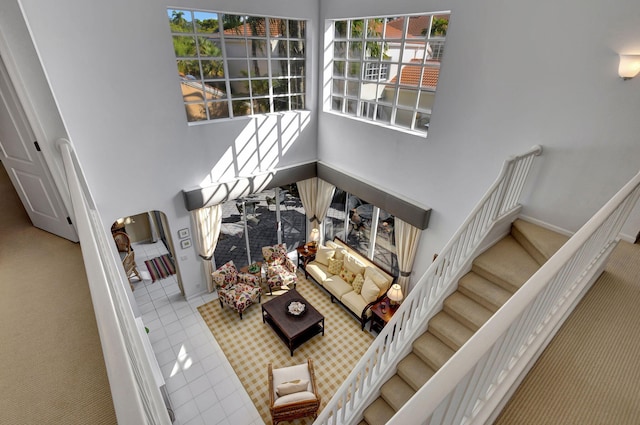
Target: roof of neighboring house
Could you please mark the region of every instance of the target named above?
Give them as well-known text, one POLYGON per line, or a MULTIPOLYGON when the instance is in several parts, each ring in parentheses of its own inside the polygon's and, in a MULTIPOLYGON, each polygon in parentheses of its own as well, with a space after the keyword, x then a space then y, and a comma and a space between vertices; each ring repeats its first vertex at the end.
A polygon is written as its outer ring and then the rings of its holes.
MULTIPOLYGON (((420 84, 421 66, 404 65, 401 70, 400 75, 400 84, 407 86, 411 86, 423 88, 431 88, 435 89, 437 85, 439 77, 440 67, 438 66, 431 66, 425 67, 421 82, 420 84)), ((410 62, 414 63, 421 64, 421 59, 414 59, 410 62)), ((396 76, 389 81, 389 84, 396 82, 398 77, 396 76)), ((439 64, 439 61, 427 61, 431 63, 439 64)))
MULTIPOLYGON (((266 24, 265 20, 259 20, 256 24, 256 30, 255 35, 249 24, 243 24, 237 27, 223 30, 225 35, 251 36, 266 37, 266 24)), ((269 18, 269 27, 270 37, 284 37, 286 33, 287 20, 284 20, 276 18, 269 18), (280 30, 282 26, 284 34, 280 30)))
MULTIPOLYGON (((426 30, 429 28, 430 20, 430 15, 425 15, 421 16, 411 16, 409 17, 408 33, 407 38, 424 38, 426 30)), ((404 29, 404 23, 405 17, 401 17, 387 22, 387 34, 392 34, 396 36, 395 31, 399 32, 399 36, 401 36, 404 29)), ((448 15, 437 15, 434 17, 448 19, 448 15)))

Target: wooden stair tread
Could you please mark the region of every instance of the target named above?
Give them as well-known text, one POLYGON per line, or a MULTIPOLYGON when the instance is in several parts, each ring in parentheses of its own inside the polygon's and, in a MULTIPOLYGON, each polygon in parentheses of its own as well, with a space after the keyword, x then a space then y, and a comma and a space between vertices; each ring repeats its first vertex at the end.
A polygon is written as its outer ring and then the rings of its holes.
POLYGON ((364 414, 364 419, 368 425, 383 425, 387 423, 396 412, 380 397, 379 397, 365 409, 364 414))
POLYGON ((436 372, 427 364, 423 361, 414 353, 411 353, 400 361, 397 367, 397 374, 416 391, 422 387, 436 372))
POLYGON ((452 349, 456 351, 475 333, 445 312, 441 311, 430 320, 429 325, 429 331, 452 349))
POLYGON ((538 269, 539 265, 511 235, 507 235, 482 254, 477 257, 473 262, 472 270, 476 273, 504 288, 511 292, 517 291, 538 269))
POLYGON ((448 313, 453 318, 461 323, 465 326, 473 331, 477 331, 492 315, 492 312, 475 301, 466 296, 460 292, 456 291, 444 301, 444 311, 448 313))
POLYGON ((412 387, 407 383, 398 375, 396 374, 387 381, 381 388, 381 397, 397 412, 415 393, 412 387))
POLYGON ((425 332, 413 342, 413 352, 434 371, 437 371, 455 352, 430 332, 425 332))
POLYGON ((496 311, 511 297, 512 293, 479 275, 473 272, 469 272, 459 280, 458 290, 462 293, 480 304, 492 312, 496 311))

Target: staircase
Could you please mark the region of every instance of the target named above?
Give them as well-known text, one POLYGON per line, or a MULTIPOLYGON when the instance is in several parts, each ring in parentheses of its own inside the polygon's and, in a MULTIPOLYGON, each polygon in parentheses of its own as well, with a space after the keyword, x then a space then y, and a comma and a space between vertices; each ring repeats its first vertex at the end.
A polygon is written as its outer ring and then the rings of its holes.
POLYGON ((413 342, 413 350, 399 362, 395 374, 381 387, 380 394, 364 411, 364 418, 359 424, 377 425, 386 423, 435 373, 476 332, 569 238, 526 221, 518 219, 512 223, 510 233, 473 260, 472 270, 459 280, 457 290, 445 300, 443 309, 429 321, 428 330, 413 342))

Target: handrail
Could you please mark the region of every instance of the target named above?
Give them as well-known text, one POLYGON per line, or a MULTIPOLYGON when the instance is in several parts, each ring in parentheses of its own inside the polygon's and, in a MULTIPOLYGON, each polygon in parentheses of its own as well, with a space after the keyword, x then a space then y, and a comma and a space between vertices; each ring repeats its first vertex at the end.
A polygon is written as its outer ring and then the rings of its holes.
POLYGON ((119 424, 171 424, 169 416, 160 391, 154 380, 151 367, 145 356, 143 343, 125 290, 130 286, 125 284, 121 267, 117 264, 99 215, 93 203, 77 159, 69 141, 60 138, 57 143, 61 153, 72 203, 74 222, 77 228, 100 338, 116 416, 119 424))
POLYGON ((499 309, 398 412, 388 424, 426 423, 439 424, 479 423, 485 422, 531 364, 602 270, 609 255, 618 242, 620 230, 640 196, 640 173, 638 173, 569 240, 499 309))
POLYGON ((460 228, 420 279, 389 322, 382 330, 347 378, 317 418, 314 424, 350 424, 359 420, 365 407, 394 369, 396 364, 407 352, 407 346, 419 335, 423 332, 429 319, 436 314, 446 295, 454 290, 459 276, 470 264, 481 244, 492 229, 502 218, 519 209, 518 201, 535 156, 542 154, 542 146, 535 146, 523 154, 507 159, 504 164, 499 176, 460 228))

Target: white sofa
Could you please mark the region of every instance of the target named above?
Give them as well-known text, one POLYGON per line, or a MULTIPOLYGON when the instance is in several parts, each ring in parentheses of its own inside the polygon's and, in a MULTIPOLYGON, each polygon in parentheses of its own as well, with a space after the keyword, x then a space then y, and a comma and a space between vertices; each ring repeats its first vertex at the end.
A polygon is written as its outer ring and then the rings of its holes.
POLYGON ((395 278, 374 263, 358 253, 337 237, 332 241, 328 241, 325 246, 319 244, 314 261, 309 262, 305 269, 305 276, 311 278, 330 294, 332 302, 337 301, 341 304, 359 320, 363 330, 366 323, 371 317, 371 306, 383 298, 395 278))

